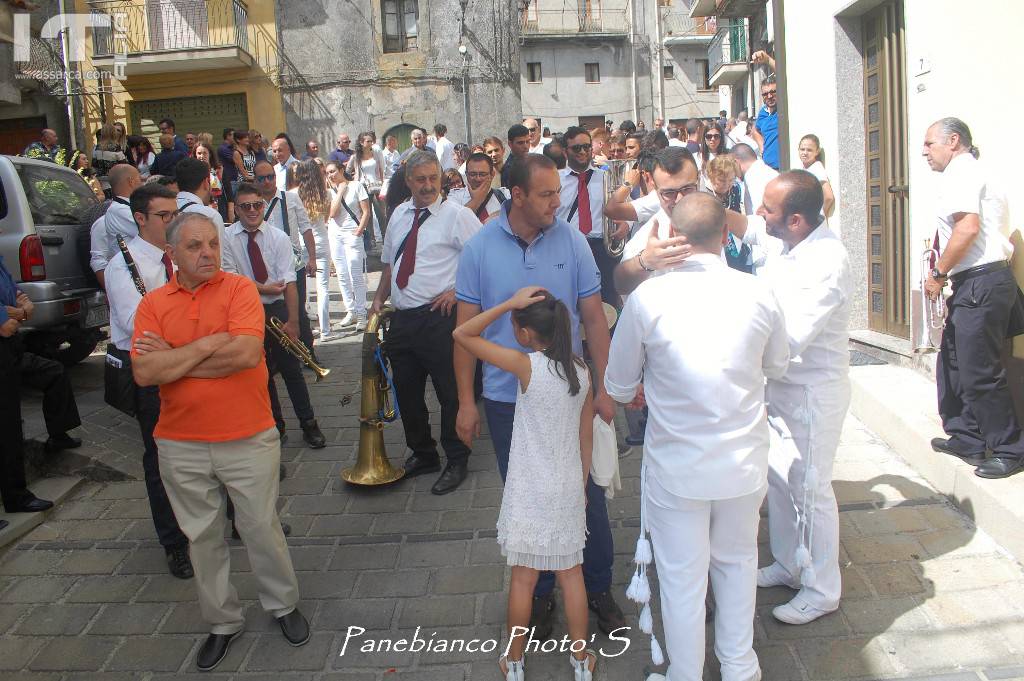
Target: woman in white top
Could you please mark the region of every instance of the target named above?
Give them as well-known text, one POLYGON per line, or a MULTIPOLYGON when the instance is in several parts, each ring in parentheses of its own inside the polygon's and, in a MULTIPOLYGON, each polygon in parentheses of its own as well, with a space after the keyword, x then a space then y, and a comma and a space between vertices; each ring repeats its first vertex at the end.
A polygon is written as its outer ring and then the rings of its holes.
POLYGON ((373 237, 376 243, 382 243, 382 237, 380 225, 383 220, 383 211, 379 197, 383 183, 388 176, 386 163, 382 152, 374 149, 375 135, 370 131, 360 133, 357 139, 356 148, 347 165, 346 174, 356 181, 363 184, 369 196, 373 213, 373 237))
POLYGON ((814 175, 821 184, 824 196, 823 211, 826 218, 831 217, 834 211, 835 199, 824 165, 824 153, 821 147, 819 138, 813 134, 809 134, 801 138, 798 148, 798 155, 804 169, 814 175))
POLYGON ((329 280, 330 272, 328 259, 330 255, 329 239, 326 223, 330 209, 330 197, 327 191, 325 174, 320 165, 311 159, 294 164, 289 169, 294 186, 289 186, 289 190, 297 193, 307 213, 313 228, 313 234, 316 252, 315 257, 317 265, 316 282, 317 313, 320 331, 319 338, 323 341, 332 339, 329 309, 329 280))
POLYGON ((326 169, 329 195, 331 200, 327 225, 331 257, 334 264, 347 313, 342 322, 342 327, 356 322, 356 331, 365 330, 367 319, 366 305, 367 289, 365 273, 365 252, 363 236, 371 217, 369 196, 363 184, 346 176, 336 162, 327 162, 326 169))
POLYGON ((130 156, 133 163, 139 171, 142 179, 147 179, 150 175, 150 168, 155 162, 156 155, 149 139, 144 136, 130 136, 128 139, 128 145, 131 152, 130 156))

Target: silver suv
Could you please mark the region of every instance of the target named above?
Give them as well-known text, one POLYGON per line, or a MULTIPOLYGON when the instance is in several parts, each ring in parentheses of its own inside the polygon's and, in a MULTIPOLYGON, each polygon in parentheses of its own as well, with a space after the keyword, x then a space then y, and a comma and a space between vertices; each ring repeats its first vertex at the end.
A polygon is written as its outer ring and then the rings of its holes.
POLYGON ((88 268, 89 216, 95 214, 99 202, 89 185, 75 171, 50 162, 10 156, 0 156, 0 255, 19 286, 33 302, 35 307, 32 318, 21 329, 28 347, 32 351, 59 359, 69 365, 80 361, 89 355, 104 336, 102 329, 108 322, 107 300, 88 268))

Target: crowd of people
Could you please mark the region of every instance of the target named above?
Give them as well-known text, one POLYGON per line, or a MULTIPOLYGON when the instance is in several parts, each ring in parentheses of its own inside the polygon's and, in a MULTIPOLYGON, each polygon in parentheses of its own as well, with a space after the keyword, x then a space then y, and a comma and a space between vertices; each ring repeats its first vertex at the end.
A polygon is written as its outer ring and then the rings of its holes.
MULTIPOLYGON (((413 131, 406 151, 390 136, 340 134, 325 159, 315 139, 305 145, 301 160, 285 132, 268 141, 256 131, 227 129, 217 150, 204 134, 176 136, 173 121, 161 121, 161 153, 139 144, 99 152, 113 201, 93 226, 92 268, 106 287, 111 309, 110 371, 128 385, 124 410, 137 417, 144 438, 146 479, 153 519, 173 575, 195 578, 202 613, 211 630, 195 661, 202 671, 216 667, 243 626, 241 607, 230 582, 225 530, 228 514, 249 552, 261 599, 293 646, 309 640, 309 625, 297 609, 299 590, 275 507, 285 426, 273 377, 280 372, 308 447, 325 447, 298 360, 264 331, 274 319, 288 338, 313 349, 336 336, 328 302, 329 270, 337 274, 347 314, 337 327, 364 331, 370 315, 388 312, 385 341, 408 451, 405 477, 440 473, 429 492, 446 495, 464 483, 484 410, 504 487, 497 539, 513 571, 508 600, 509 648, 498 664, 505 681, 524 681, 527 641, 552 635, 555 581, 561 587, 570 639, 586 642, 588 608, 606 635, 626 625, 612 586, 614 549, 604 489, 590 476, 596 420, 611 423, 619 405, 647 415, 627 439, 644 445, 635 575, 625 595, 641 608, 638 629, 650 637, 655 664, 669 660, 667 679, 699 679, 703 670, 705 617, 713 615, 717 653, 726 681, 762 678, 752 643, 756 589, 784 585, 795 590, 791 600, 773 609, 775 619, 800 626, 839 608, 838 511, 832 487, 832 466, 850 399, 848 329, 853 283, 846 249, 828 225, 835 203, 818 137, 808 134, 798 143, 802 169, 780 172, 774 81, 762 84, 764 106, 753 121, 744 113, 665 126, 663 120, 589 130, 574 125, 554 136, 532 117, 476 144, 452 143, 443 124, 413 131), (666 648, 655 640, 647 569, 657 561, 666 648), (757 517, 766 498, 773 563, 757 569, 757 517), (376 246, 384 270, 372 301, 367 301, 366 255, 376 246), (435 438, 425 399, 428 376, 440 405, 440 438, 435 438), (317 339, 305 308, 307 278, 315 282, 317 339), (605 165, 626 160, 624 181, 609 188, 605 165), (620 255, 607 249, 604 230, 626 243, 620 255), (231 401, 231 411, 210 410, 208 404, 231 401)), ((962 372, 947 384, 945 403, 957 425, 946 451, 974 458, 993 428, 1012 440, 1012 408, 972 426, 962 372)), ((928 132, 937 167, 972 148, 965 125, 928 132)), ((592 680, 597 657, 582 644, 569 655, 575 681, 592 680)), ((1002 458, 979 464, 995 476, 1021 465, 1009 444, 1002 458)), ((932 271, 935 283, 962 274, 949 254, 932 271)), ((955 225, 943 238, 942 252, 964 252, 955 225)), ((949 207, 954 216, 975 206, 968 197, 949 207)), ((1002 286, 1009 270, 984 265, 1002 286)), ((118 129, 105 125, 103 135, 117 145, 118 129)))

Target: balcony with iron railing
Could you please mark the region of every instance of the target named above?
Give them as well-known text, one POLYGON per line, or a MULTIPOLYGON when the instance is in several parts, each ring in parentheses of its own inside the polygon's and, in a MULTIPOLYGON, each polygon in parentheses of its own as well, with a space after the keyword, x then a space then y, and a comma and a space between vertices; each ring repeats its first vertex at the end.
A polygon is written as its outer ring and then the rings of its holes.
POLYGON ((701 17, 716 16, 726 18, 741 18, 753 16, 764 11, 767 0, 695 0, 690 7, 689 16, 694 17, 701 17))
POLYGON ((662 22, 662 29, 665 45, 701 44, 706 45, 713 39, 717 32, 717 23, 715 17, 701 18, 691 18, 685 10, 673 9, 665 13, 662 22))
POLYGON ((121 0, 90 0, 89 5, 93 13, 102 13, 111 16, 110 26, 93 28, 93 64, 99 68, 110 68, 122 62, 126 75, 148 74, 249 66, 254 62, 249 47, 248 8, 243 0, 139 0, 128 2, 121 0))
POLYGON ((521 36, 526 41, 560 39, 567 37, 594 38, 625 38, 629 33, 630 29, 628 16, 626 10, 608 10, 600 9, 582 10, 569 8, 560 10, 548 10, 526 9, 522 14, 521 36))
POLYGON ((732 85, 746 78, 748 71, 748 44, 745 25, 743 20, 734 20, 719 21, 719 29, 709 46, 709 67, 710 77, 709 82, 712 87, 723 85, 732 85))

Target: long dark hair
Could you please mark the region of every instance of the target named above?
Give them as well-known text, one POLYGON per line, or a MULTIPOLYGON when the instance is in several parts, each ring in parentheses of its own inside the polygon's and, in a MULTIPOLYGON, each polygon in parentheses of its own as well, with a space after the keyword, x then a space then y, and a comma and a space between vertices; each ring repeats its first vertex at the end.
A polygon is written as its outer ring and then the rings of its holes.
POLYGON ((513 319, 519 327, 532 329, 547 346, 543 351, 544 355, 555 362, 559 377, 564 378, 569 385, 569 394, 575 396, 580 390, 580 382, 577 371, 577 364, 582 367, 582 361, 573 354, 571 320, 567 307, 548 291, 542 291, 536 294, 544 298, 526 307, 512 312, 513 319))
POLYGON ((711 153, 720 154, 727 153, 726 136, 724 129, 719 122, 716 120, 709 124, 702 133, 701 140, 701 148, 702 164, 708 163, 711 153), (720 134, 718 152, 711 152, 710 148, 707 142, 705 135, 713 130, 720 134))

